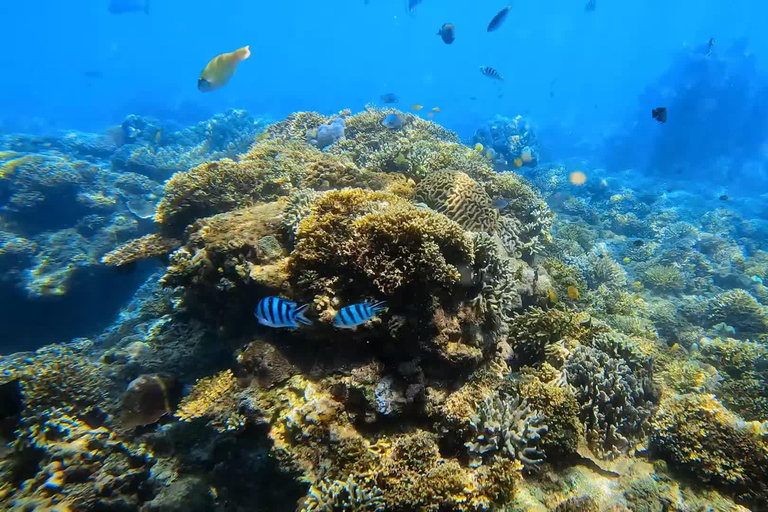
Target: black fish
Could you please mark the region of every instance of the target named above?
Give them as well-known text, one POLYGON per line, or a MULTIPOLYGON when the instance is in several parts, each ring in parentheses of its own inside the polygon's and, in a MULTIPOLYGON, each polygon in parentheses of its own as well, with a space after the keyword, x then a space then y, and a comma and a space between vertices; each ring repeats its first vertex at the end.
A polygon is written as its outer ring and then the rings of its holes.
POLYGON ((665 107, 658 107, 660 108, 653 109, 652 112, 652 117, 662 124, 667 122, 667 111, 665 107))
POLYGON ((636 239, 638 240, 634 240, 633 243, 634 246, 639 247, 644 245, 644 241, 640 239, 636 239))
POLYGON ((385 103, 390 104, 394 103, 398 103, 399 99, 394 93, 387 93, 382 95, 381 96, 381 100, 385 103))
POLYGON ((585 9, 586 12, 594 12, 596 7, 596 0, 589 0, 584 9, 585 9))
POLYGON ((444 23, 438 33, 436 34, 440 36, 445 44, 451 44, 455 39, 455 29, 453 24, 449 23, 444 23))
POLYGON ((408 12, 412 12, 415 11, 416 7, 420 4, 422 0, 408 0, 407 2, 407 6, 408 12))
POLYGON ((495 15, 489 24, 487 28, 487 32, 496 31, 503 23, 508 14, 511 9, 511 4, 495 15))
POLYGON ((719 199, 722 201, 727 201, 729 200, 729 196, 724 194, 719 197, 719 199))
POLYGON ((715 44, 715 42, 714 38, 710 38, 710 39, 708 42, 707 48, 707 52, 706 56, 708 57, 711 56, 714 44, 715 44))
POLYGON ((504 78, 493 68, 485 66, 480 66, 480 70, 482 74, 491 78, 499 80, 504 80, 504 78))

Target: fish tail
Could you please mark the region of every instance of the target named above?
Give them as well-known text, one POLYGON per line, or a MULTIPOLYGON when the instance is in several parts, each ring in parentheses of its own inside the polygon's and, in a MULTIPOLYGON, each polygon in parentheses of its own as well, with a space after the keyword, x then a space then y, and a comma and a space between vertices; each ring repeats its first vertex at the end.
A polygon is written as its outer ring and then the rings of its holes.
POLYGON ((312 325, 312 322, 304 316, 304 311, 305 312, 309 305, 306 304, 301 306, 294 311, 293 319, 298 322, 305 325, 312 325))
POLYGON ((386 301, 380 301, 373 303, 369 306, 374 314, 378 313, 383 310, 387 308, 387 306, 386 301))

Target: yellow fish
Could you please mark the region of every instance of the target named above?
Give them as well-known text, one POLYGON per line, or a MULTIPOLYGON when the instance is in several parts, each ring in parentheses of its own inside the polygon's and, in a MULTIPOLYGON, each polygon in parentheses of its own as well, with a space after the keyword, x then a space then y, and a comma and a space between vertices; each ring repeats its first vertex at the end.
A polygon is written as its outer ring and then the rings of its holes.
POLYGON ((643 285, 642 284, 640 281, 636 281, 632 283, 632 286, 635 288, 642 288, 643 285))
POLYGON ((631 261, 629 257, 624 257, 623 260, 622 260, 624 264, 627 264, 631 262, 629 261, 631 261))
POLYGON ((571 285, 567 287, 567 294, 570 299, 577 299, 581 296, 580 295, 579 291, 575 286, 571 285))
POLYGON ((558 301, 558 297, 556 293, 553 288, 550 288, 548 293, 550 302, 555 305, 558 301))
POLYGON ((419 104, 416 104, 411 107, 413 111, 419 111, 423 109, 423 106, 419 104))
POLYGON ((432 110, 434 112, 439 112, 442 110, 438 107, 433 107, 432 110))
POLYGON ((251 53, 248 45, 233 52, 221 54, 217 56, 210 61, 202 72, 198 82, 198 89, 203 92, 213 91, 222 87, 227 83, 235 72, 238 64, 242 61, 250 57, 251 53))
POLYGON ((162 133, 161 130, 158 129, 154 138, 154 143, 157 144, 158 144, 161 138, 162 133))
POLYGON ((484 148, 484 146, 480 143, 476 143, 474 147, 475 151, 480 152, 482 152, 484 148))
POLYGON ((514 163, 518 168, 523 166, 523 162, 520 158, 516 158, 514 159, 514 163))

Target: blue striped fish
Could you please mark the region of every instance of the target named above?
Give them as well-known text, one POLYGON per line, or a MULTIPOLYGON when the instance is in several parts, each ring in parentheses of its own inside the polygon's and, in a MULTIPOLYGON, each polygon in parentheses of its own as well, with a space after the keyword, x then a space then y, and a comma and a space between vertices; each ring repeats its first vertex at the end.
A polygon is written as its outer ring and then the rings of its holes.
POLYGON ((351 329, 368 321, 381 311, 387 307, 384 301, 374 303, 366 302, 355 304, 342 308, 336 315, 334 321, 334 325, 340 328, 351 329))
POLYGON ((278 297, 270 296, 261 300, 257 306, 255 312, 255 316, 260 324, 270 327, 278 328, 287 327, 295 328, 299 327, 299 323, 306 325, 311 325, 311 322, 303 315, 308 305, 297 306, 295 302, 289 301, 278 297))

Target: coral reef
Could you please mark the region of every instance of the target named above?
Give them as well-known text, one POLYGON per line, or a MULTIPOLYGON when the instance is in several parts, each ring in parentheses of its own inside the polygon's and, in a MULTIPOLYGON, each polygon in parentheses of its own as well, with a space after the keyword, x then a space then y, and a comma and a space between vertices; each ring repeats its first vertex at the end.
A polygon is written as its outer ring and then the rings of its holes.
POLYGON ((442 170, 430 174, 416 186, 416 200, 424 202, 430 207, 457 222, 466 230, 491 232, 495 231, 497 214, 492 206, 490 197, 480 185, 467 175, 461 171, 442 170))

